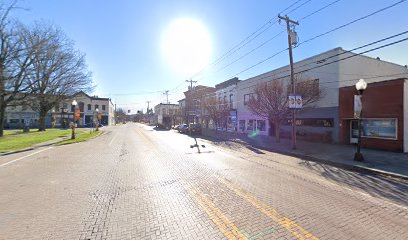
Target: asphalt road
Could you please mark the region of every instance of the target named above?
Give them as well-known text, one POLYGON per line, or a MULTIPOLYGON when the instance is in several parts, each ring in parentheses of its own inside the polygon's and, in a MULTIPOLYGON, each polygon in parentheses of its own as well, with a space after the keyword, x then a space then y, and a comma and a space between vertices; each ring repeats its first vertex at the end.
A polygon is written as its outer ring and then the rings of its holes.
POLYGON ((378 177, 359 174, 278 154, 267 152, 233 143, 217 142, 197 138, 201 153, 197 153, 197 148, 189 148, 195 143, 194 138, 171 131, 158 131, 148 126, 130 123, 122 126, 104 127, 105 134, 88 142, 56 147, 46 147, 27 152, 0 157, 0 239, 371 239, 408 239, 408 184, 378 177))

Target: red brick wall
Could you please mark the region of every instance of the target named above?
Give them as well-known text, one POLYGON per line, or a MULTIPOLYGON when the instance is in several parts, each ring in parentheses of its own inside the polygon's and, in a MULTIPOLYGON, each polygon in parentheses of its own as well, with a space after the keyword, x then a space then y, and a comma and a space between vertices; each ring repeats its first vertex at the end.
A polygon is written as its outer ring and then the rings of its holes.
MULTIPOLYGON (((375 83, 369 83, 367 88, 364 92, 362 98, 362 103, 363 107, 362 116, 364 118, 397 118, 398 123, 397 130, 397 140, 380 139, 370 138, 362 138, 361 141, 362 147, 395 151, 403 151, 403 93, 404 89, 403 87, 404 79, 396 79, 398 80, 393 80, 375 83)), ((353 118, 354 110, 354 96, 357 92, 354 86, 350 87, 344 87, 339 89, 339 121, 341 125, 340 128, 340 142, 346 144, 350 144, 350 119, 353 118)))

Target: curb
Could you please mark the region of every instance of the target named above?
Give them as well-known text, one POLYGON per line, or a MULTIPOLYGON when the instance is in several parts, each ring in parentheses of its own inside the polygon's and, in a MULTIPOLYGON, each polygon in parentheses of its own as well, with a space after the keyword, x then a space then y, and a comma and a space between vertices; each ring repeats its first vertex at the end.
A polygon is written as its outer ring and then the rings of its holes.
MULTIPOLYGON (((5 156, 15 154, 32 150, 42 147, 45 147, 55 145, 59 143, 68 139, 70 138, 68 137, 63 137, 65 138, 61 138, 61 140, 52 143, 46 144, 40 144, 42 143, 34 144, 37 146, 32 146, 27 148, 15 151, 10 152, 0 153, 0 156, 5 156)), ((102 130, 100 134, 89 139, 87 140, 93 139, 102 135, 106 133, 103 131, 102 130)), ((74 143, 66 143, 68 144, 63 144, 65 145, 72 144, 74 143)))
POLYGON ((34 147, 30 147, 28 148, 27 148, 15 151, 10 152, 0 153, 0 156, 5 156, 18 153, 24 152, 36 149, 34 147))
POLYGON ((225 139, 209 135, 204 135, 204 136, 215 139, 220 140, 234 142, 239 144, 246 145, 258 148, 264 150, 276 153, 299 158, 302 160, 307 161, 317 162, 318 163, 336 167, 347 170, 364 174, 368 174, 373 175, 384 177, 389 177, 401 180, 408 180, 408 176, 381 170, 377 169, 360 166, 353 165, 330 161, 303 154, 273 149, 268 148, 260 146, 252 145, 244 140, 238 141, 229 139, 225 139))

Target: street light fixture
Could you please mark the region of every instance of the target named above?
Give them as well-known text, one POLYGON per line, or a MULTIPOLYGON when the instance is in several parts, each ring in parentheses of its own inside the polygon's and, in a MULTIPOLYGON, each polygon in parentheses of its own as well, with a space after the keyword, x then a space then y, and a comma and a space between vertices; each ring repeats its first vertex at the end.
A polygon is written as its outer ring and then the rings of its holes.
POLYGON ((71 125, 72 132, 71 139, 75 139, 75 110, 77 103, 76 99, 75 101, 74 99, 71 104, 72 104, 73 108, 73 121, 71 125))
POLYGON ((363 93, 366 89, 367 87, 367 83, 363 80, 365 79, 360 79, 355 85, 357 91, 360 98, 361 107, 360 111, 360 115, 358 117, 358 134, 357 151, 354 156, 354 161, 364 161, 364 158, 361 152, 360 153, 361 143, 361 139, 362 123, 361 119, 362 115, 362 101, 361 101, 363 93))

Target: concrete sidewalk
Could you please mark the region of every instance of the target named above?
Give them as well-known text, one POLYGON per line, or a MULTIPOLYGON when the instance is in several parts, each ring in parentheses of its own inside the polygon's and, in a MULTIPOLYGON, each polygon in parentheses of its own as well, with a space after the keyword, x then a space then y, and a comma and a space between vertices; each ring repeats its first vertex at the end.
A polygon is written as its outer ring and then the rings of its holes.
POLYGON ((351 170, 362 172, 377 174, 382 174, 399 178, 408 179, 408 154, 362 148, 361 151, 365 159, 365 162, 357 162, 353 160, 356 149, 356 145, 331 144, 307 142, 305 141, 297 141, 297 149, 293 150, 291 147, 291 139, 281 139, 280 143, 276 142, 274 137, 264 136, 256 136, 250 137, 244 134, 231 133, 225 132, 216 132, 213 130, 203 129, 203 135, 213 138, 223 140, 237 141, 246 144, 262 149, 266 150, 294 156, 308 160, 319 162, 351 170))

